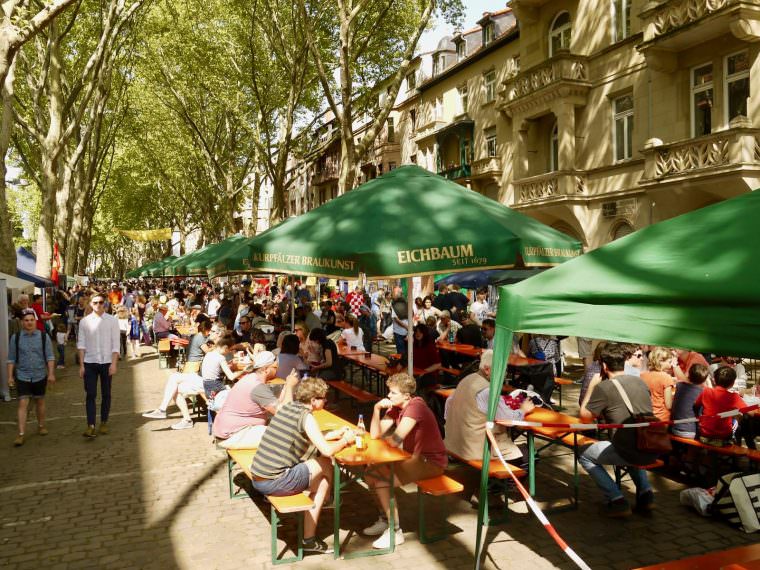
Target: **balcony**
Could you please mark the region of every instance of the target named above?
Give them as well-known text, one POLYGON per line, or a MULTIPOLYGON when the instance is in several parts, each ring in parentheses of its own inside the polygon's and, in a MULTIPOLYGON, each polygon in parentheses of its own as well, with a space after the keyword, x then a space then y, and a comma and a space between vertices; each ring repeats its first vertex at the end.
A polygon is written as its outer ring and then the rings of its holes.
POLYGON ((472 162, 471 167, 473 178, 486 177, 492 177, 499 178, 502 173, 502 165, 501 158, 497 157, 485 157, 472 162))
POLYGON ((728 184, 742 180, 741 184, 753 184, 750 180, 756 179, 760 172, 760 129, 744 126, 734 127, 727 130, 708 135, 667 144, 663 144, 656 139, 643 150, 645 161, 644 175, 639 184, 645 187, 657 187, 670 183, 676 183, 680 185, 685 182, 693 185, 706 184, 715 186, 717 181, 722 180, 728 184))
POLYGON ((438 171, 438 175, 442 176, 450 180, 457 180, 470 177, 472 173, 471 164, 463 164, 465 165, 451 166, 445 170, 438 171))
POLYGON ((337 164, 329 164, 317 169, 314 174, 312 180, 312 184, 318 185, 337 180, 339 173, 339 168, 337 164))
POLYGON ((671 72, 677 67, 676 56, 677 52, 702 44, 712 39, 729 33, 741 40, 752 42, 760 40, 760 3, 756 0, 670 0, 645 10, 640 14, 644 32, 644 40, 638 49, 646 56, 649 65, 659 71, 671 72))
POLYGON ((574 171, 556 171, 514 181, 515 206, 524 206, 538 204, 545 204, 550 201, 587 194, 586 179, 582 173, 574 171))
POLYGON ((587 58, 565 52, 557 55, 536 66, 521 72, 503 82, 503 88, 499 93, 499 108, 511 116, 518 114, 537 115, 549 108, 552 101, 561 99, 573 101, 575 105, 585 105, 589 86, 587 58))

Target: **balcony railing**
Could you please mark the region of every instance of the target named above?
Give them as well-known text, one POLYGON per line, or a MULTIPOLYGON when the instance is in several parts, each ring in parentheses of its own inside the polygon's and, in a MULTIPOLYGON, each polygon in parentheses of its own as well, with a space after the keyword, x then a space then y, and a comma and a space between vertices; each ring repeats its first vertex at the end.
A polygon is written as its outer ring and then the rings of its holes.
POLYGON ((312 179, 313 184, 321 184, 338 178, 339 170, 338 166, 330 164, 316 170, 312 179))
POLYGON ((577 93, 570 94, 585 94, 590 86, 588 79, 588 67, 586 57, 566 53, 561 53, 538 65, 519 73, 503 82, 504 87, 500 93, 500 107, 509 112, 522 101, 538 93, 556 87, 576 87, 577 93))
POLYGON ((534 202, 542 202, 560 197, 577 195, 586 193, 586 179, 581 173, 570 171, 557 171, 517 180, 513 183, 516 203, 522 205, 534 202))
POLYGON ((644 150, 645 160, 645 174, 642 182, 649 180, 659 180, 670 177, 697 176, 704 175, 705 170, 718 170, 747 165, 760 166, 760 129, 741 127, 728 130, 700 137, 668 144, 652 145, 644 150))
POLYGON ((453 180, 470 177, 472 173, 471 164, 463 164, 465 165, 452 166, 447 169, 439 171, 438 175, 442 176, 448 179, 453 180))
POLYGON ((502 163, 500 157, 487 157, 472 162, 471 168, 473 176, 496 175, 500 175, 502 171, 502 163))

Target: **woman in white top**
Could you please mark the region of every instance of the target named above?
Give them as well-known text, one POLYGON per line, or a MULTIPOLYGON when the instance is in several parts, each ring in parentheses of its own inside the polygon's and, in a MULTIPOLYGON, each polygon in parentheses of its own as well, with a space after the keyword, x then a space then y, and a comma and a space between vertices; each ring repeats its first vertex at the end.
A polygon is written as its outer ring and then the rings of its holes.
POLYGON ((363 349, 364 345, 363 340, 363 332, 360 327, 358 320, 353 314, 349 313, 346 317, 344 323, 344 328, 341 335, 349 348, 363 349))
POLYGON ((426 324, 429 317, 434 317, 437 321, 440 316, 441 312, 440 310, 433 306, 433 301, 432 297, 428 295, 424 298, 423 302, 423 306, 419 313, 419 319, 418 319, 420 323, 426 324))
POLYGON ((126 307, 120 306, 117 311, 117 316, 120 333, 120 360, 126 357, 127 349, 127 337, 130 328, 129 313, 126 307))

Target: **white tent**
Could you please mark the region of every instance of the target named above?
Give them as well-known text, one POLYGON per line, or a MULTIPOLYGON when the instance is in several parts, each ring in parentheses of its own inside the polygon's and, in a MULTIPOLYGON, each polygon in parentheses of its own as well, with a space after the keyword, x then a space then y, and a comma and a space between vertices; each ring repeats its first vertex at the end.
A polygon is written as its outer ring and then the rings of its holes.
POLYGON ((33 292, 34 288, 34 283, 0 272, 0 360, 3 364, 0 368, 0 399, 9 395, 7 369, 4 363, 7 362, 8 338, 9 327, 8 296, 9 291, 13 292, 15 297, 21 292, 33 292))
POLYGON ((6 289, 11 289, 18 290, 24 292, 33 292, 34 287, 34 283, 23 279, 0 272, 0 280, 4 280, 6 285, 6 289))

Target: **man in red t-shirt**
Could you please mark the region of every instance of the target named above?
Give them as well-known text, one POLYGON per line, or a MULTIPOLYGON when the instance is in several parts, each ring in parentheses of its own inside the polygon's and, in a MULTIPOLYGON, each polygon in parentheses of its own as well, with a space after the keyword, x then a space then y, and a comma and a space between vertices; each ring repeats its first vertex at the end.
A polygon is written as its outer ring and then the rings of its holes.
MULTIPOLYGON (((392 375, 386 382, 389 390, 387 398, 378 402, 374 407, 370 428, 370 436, 374 439, 383 438, 392 447, 401 447, 410 454, 410 458, 395 464, 393 483, 397 486, 420 480, 439 476, 444 472, 448 461, 446 449, 439 430, 435 416, 422 398, 415 396, 417 387, 414 378, 405 373, 392 375), (381 410, 388 410, 381 420, 381 410)), ((390 469, 384 465, 377 471, 378 477, 365 477, 366 481, 375 491, 383 512, 375 523, 363 530, 364 534, 372 536, 381 535, 373 543, 373 547, 379 549, 389 548, 390 543, 390 531, 388 522, 390 515, 390 493, 387 481, 390 476, 390 469)), ((394 523, 395 533, 395 545, 400 545, 405 541, 398 522, 398 510, 396 510, 394 523)))
POLYGON ((42 304, 42 295, 34 295, 32 298, 32 302, 29 306, 34 310, 37 318, 36 324, 36 328, 42 332, 45 332, 45 326, 44 322, 49 320, 58 315, 54 313, 48 313, 44 311, 42 304))
POLYGON ((699 363, 709 368, 709 364, 701 354, 697 352, 680 349, 676 351, 678 361, 678 366, 675 366, 673 370, 675 376, 678 381, 688 381, 688 372, 692 365, 699 363))
POLYGON ((694 405, 695 409, 702 408, 702 413, 699 418, 699 432, 702 443, 713 445, 727 445, 733 437, 734 425, 734 418, 713 417, 720 413, 735 409, 740 409, 746 405, 743 399, 737 394, 729 391, 736 379, 736 371, 726 365, 717 369, 714 374, 715 388, 705 388, 697 398, 694 405))

